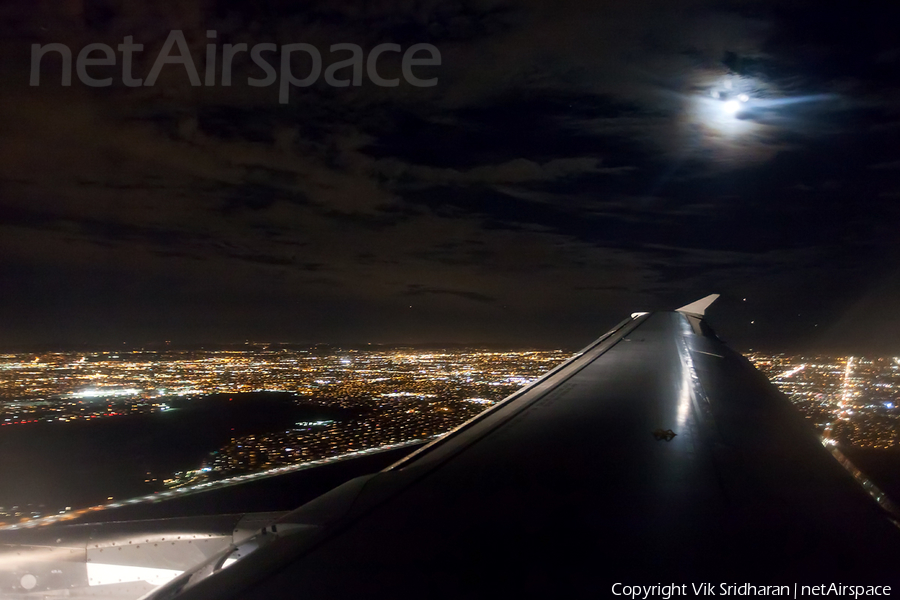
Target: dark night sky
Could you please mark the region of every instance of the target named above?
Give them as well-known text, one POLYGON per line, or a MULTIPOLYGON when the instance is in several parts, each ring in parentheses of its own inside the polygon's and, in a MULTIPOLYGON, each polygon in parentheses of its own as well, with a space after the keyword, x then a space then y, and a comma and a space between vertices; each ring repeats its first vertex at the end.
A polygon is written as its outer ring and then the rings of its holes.
MULTIPOLYGON (((893 18, 862 2, 833 11, 816 2, 437 0, 255 1, 48 0, 0 3, 0 312, 0 348, 34 344, 179 342, 257 340, 352 342, 483 342, 578 346, 594 338, 634 310, 673 308, 715 291, 724 295, 710 317, 722 336, 737 347, 900 352, 900 204, 900 47, 893 18), (436 87, 314 87, 293 90, 289 105, 278 104, 277 87, 249 88, 245 78, 261 76, 249 60, 235 62, 235 86, 192 87, 182 66, 168 65, 154 87, 128 88, 116 76, 111 88, 59 87, 59 60, 46 59, 40 87, 28 86, 31 44, 58 42, 77 50, 94 41, 116 46, 128 35, 145 45, 134 71, 144 76, 172 29, 182 29, 201 66, 208 28, 218 31, 218 42, 312 43, 326 55, 331 44, 432 43, 443 54, 436 87), (740 92, 750 97, 737 116, 724 114, 724 99, 740 92)), ((387 54, 384 72, 399 71, 398 61, 387 54)))

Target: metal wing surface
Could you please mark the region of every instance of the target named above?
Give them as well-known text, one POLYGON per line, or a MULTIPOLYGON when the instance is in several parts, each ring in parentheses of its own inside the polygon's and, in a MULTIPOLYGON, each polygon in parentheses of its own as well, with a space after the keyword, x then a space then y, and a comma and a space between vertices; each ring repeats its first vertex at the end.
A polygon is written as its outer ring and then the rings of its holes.
POLYGON ((253 539, 253 551, 220 555, 158 590, 153 599, 394 598, 593 597, 609 595, 613 583, 648 584, 710 581, 778 585, 798 583, 896 583, 900 553, 900 534, 890 502, 872 485, 843 468, 798 411, 747 360, 720 341, 702 318, 708 298, 673 312, 637 313, 547 375, 447 435, 380 473, 351 481, 280 519, 253 539))

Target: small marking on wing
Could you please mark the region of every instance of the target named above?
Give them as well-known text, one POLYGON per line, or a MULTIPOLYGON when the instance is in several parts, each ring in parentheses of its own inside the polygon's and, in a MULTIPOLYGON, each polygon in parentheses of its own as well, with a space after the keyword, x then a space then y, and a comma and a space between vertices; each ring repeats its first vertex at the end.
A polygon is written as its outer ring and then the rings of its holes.
POLYGON ((660 428, 652 432, 656 440, 659 441, 664 440, 668 442, 672 440, 677 434, 670 429, 664 430, 660 428))

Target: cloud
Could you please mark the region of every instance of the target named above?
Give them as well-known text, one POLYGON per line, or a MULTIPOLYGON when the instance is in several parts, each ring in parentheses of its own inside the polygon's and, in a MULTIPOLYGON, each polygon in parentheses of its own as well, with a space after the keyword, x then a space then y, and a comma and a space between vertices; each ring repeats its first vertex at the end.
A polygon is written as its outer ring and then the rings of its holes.
POLYGON ((868 168, 872 170, 884 170, 889 171, 900 170, 900 160, 896 160, 894 161, 882 162, 875 164, 869 165, 868 168))
POLYGON ((516 184, 553 181, 581 175, 595 175, 599 174, 614 175, 634 170, 634 166, 625 166, 605 168, 600 166, 603 161, 594 157, 578 157, 552 159, 542 164, 523 158, 513 159, 500 164, 479 166, 464 170, 410 164, 394 159, 384 159, 376 162, 372 169, 377 173, 401 182, 413 182, 440 185, 455 184, 459 185, 480 184, 516 184))
MULTIPOLYGON (((68 10, 79 3, 4 4, 0 24, 21 24, 0 41, 4 93, 0 100, 0 254, 21 273, 52 266, 62 286, 88 290, 93 271, 101 268, 124 287, 144 285, 159 303, 185 289, 184 302, 235 296, 235 307, 254 294, 277 307, 282 321, 299 307, 333 322, 335 311, 371 318, 403 308, 411 294, 419 305, 517 328, 529 314, 536 321, 569 318, 579 332, 587 316, 669 296, 689 299, 717 281, 733 288, 809 280, 803 269, 822 274, 817 259, 869 259, 893 245, 897 165, 890 135, 896 128, 896 42, 885 36, 858 45, 813 4, 643 0, 628 2, 445 0, 315 1, 294 5, 265 0, 258 2, 120 2, 105 15, 68 10), (431 42, 441 49, 440 83, 435 89, 315 86, 294 92, 290 105, 277 104, 277 90, 247 87, 252 62, 236 62, 234 86, 192 87, 178 68, 166 69, 154 88, 61 88, 49 62, 45 86, 27 87, 30 42, 119 43, 128 34, 147 46, 135 69, 144 74, 170 29, 183 28, 197 63, 203 63, 207 29, 217 29, 219 43, 308 42, 326 50, 332 43, 431 42), (728 121, 696 107, 729 77, 761 99, 819 99, 753 111, 728 121)), ((399 70, 398 57, 386 57, 385 75, 399 70)), ((850 31, 862 29, 851 14, 850 31)))

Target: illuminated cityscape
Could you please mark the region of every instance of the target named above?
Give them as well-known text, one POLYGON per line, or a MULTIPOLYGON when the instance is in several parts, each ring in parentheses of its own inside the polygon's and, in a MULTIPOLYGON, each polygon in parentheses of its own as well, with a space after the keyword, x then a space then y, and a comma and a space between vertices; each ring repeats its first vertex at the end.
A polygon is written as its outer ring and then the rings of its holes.
POLYGON ((168 409, 166 398, 228 393, 279 391, 295 393, 306 403, 323 403, 334 406, 393 410, 414 403, 419 412, 451 412, 467 405, 481 406, 509 393, 567 357, 560 351, 489 352, 476 350, 428 352, 384 350, 372 351, 347 350, 330 352, 249 350, 238 351, 61 353, 34 355, 0 355, 0 422, 3 426, 38 422, 86 420, 168 409))
MULTIPOLYGON (((365 452, 427 441, 459 425, 568 358, 562 350, 495 351, 482 349, 421 350, 373 347, 288 349, 253 346, 238 350, 180 350, 78 353, 8 354, 0 356, 0 432, 26 427, 71 427, 98 422, 112 423, 169 412, 179 420, 179 409, 213 396, 247 398, 250 410, 269 411, 253 394, 280 391, 290 404, 341 411, 339 417, 298 420, 262 431, 236 432, 225 443, 205 449, 205 458, 186 470, 142 474, 148 498, 166 498, 172 493, 194 490, 342 458, 365 452)), ((846 447, 885 448, 900 446, 900 360, 883 358, 768 355, 754 352, 747 357, 770 378, 813 423, 827 443, 846 447)), ((0 506, 0 522, 10 523, 62 513, 77 514, 82 507, 62 506, 0 506)))
POLYGON ((792 402, 804 415, 812 421, 828 443, 844 446, 885 449, 900 446, 900 361, 893 357, 850 357, 769 355, 751 352, 748 357, 792 402))
MULTIPOLYGON (((480 349, 426 351, 410 349, 349 349, 269 350, 253 348, 247 350, 20 354, 0 355, 0 427, 10 428, 106 421, 164 412, 211 395, 250 395, 261 392, 288 392, 291 403, 341 410, 352 417, 293 422, 289 428, 232 437, 222 448, 209 447, 207 459, 193 469, 162 475, 146 475, 147 491, 183 489, 252 473, 265 472, 372 449, 428 440, 455 427, 568 358, 563 351, 492 351, 480 349)), ((57 511, 0 508, 0 520, 32 518, 57 511)))

